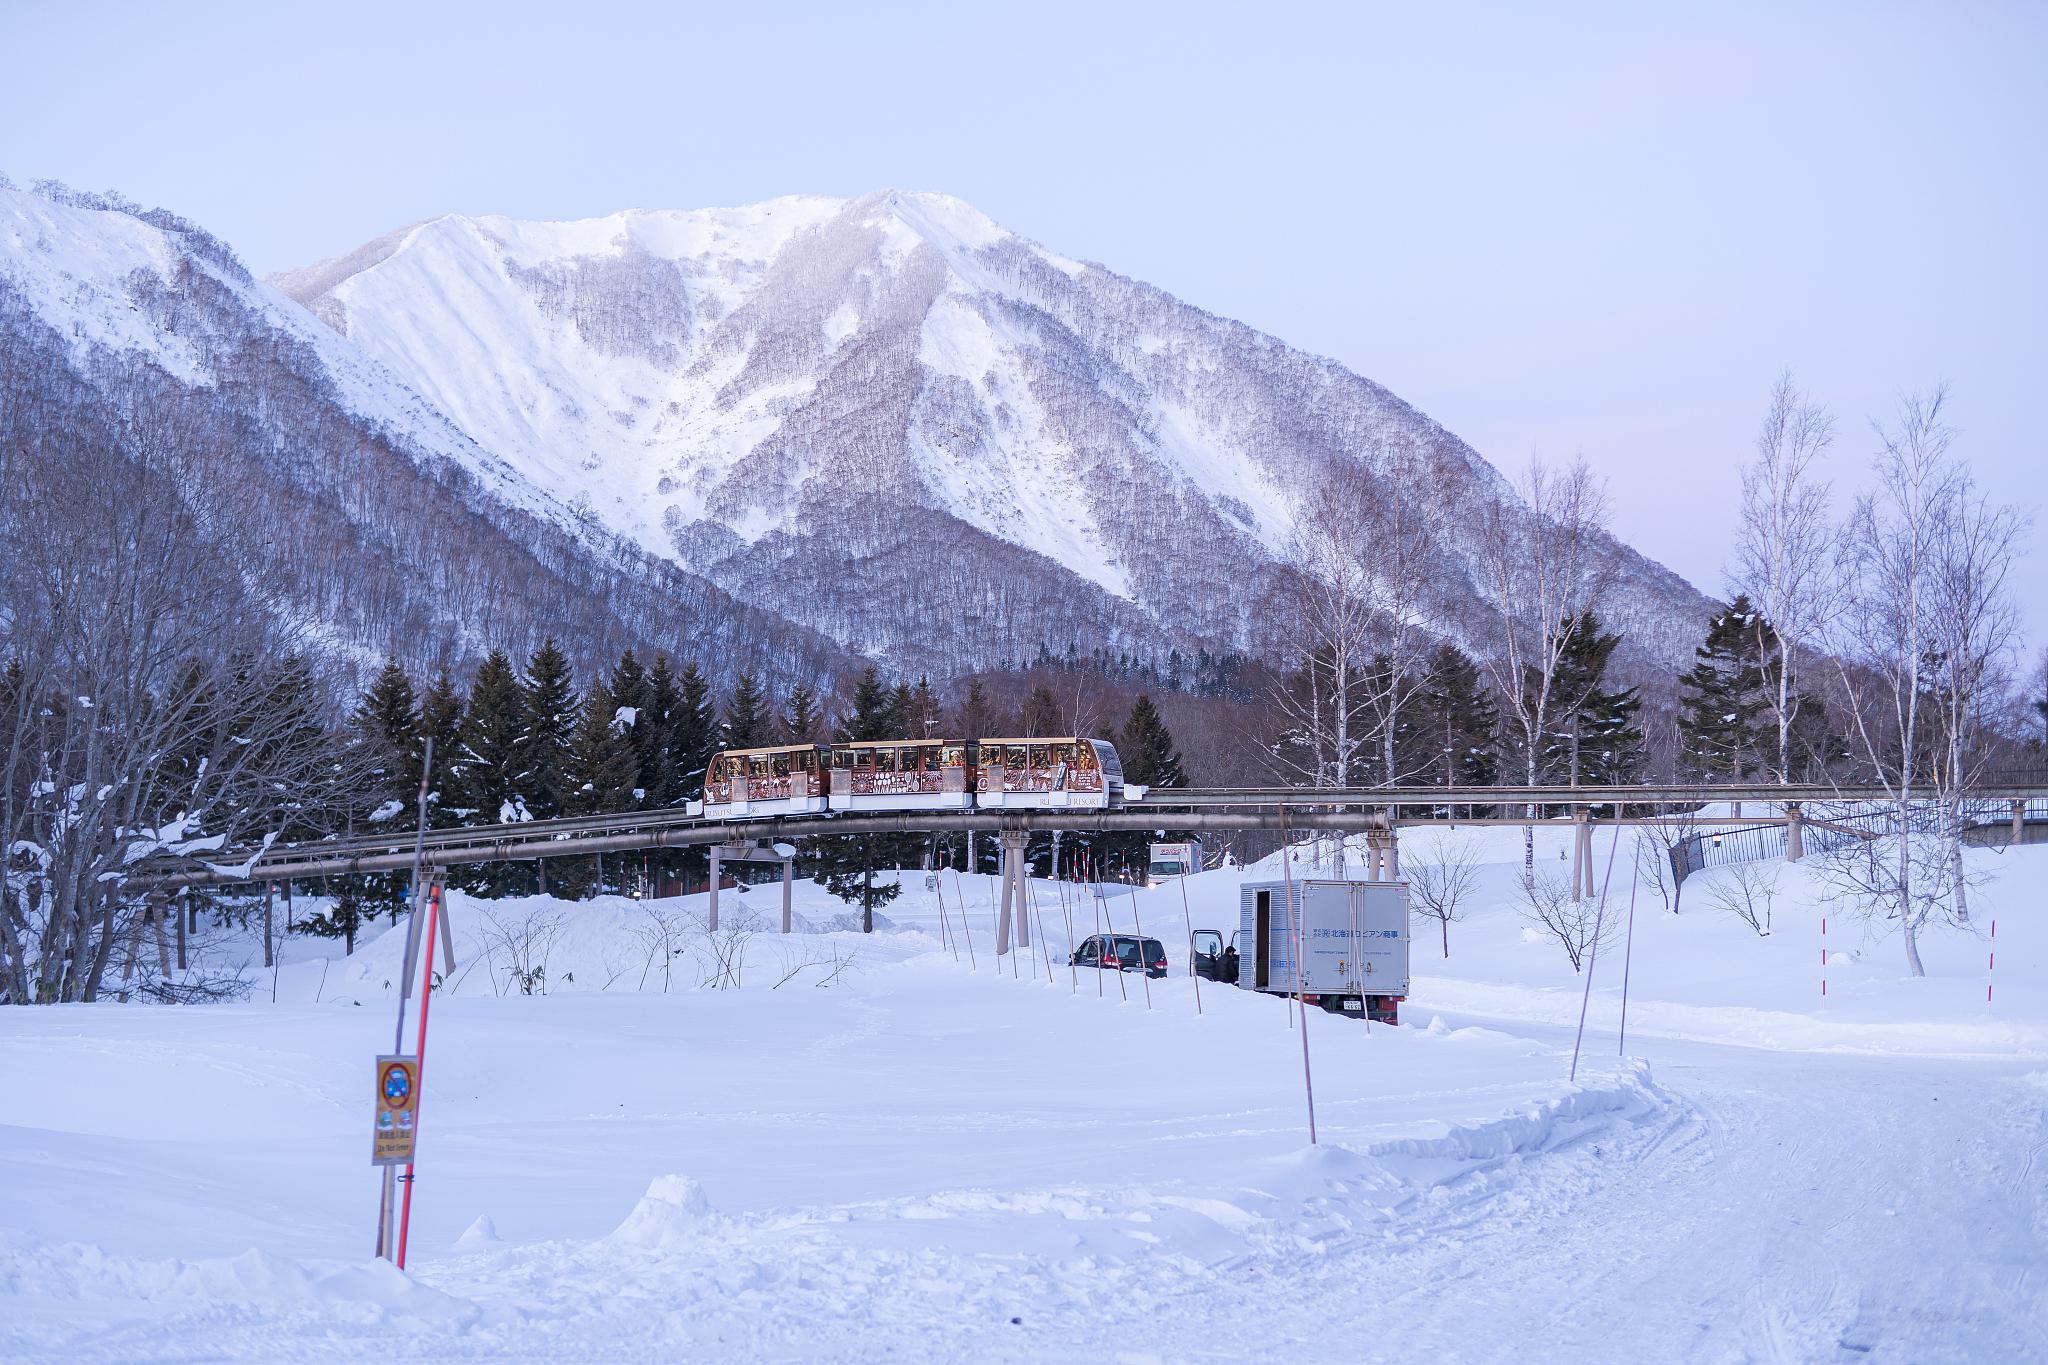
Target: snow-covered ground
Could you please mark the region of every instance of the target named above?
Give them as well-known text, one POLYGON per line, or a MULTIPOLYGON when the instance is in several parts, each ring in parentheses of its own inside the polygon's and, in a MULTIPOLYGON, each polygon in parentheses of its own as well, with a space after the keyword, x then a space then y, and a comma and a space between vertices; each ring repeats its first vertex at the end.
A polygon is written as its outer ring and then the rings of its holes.
MULTIPOLYGON (((1985 1003, 1987 939, 1949 931, 1924 944, 1930 977, 1910 980, 1896 939, 1870 941, 1832 906, 1828 1001, 1820 1000, 1819 884, 1782 865, 1769 938, 1713 908, 1720 870, 1690 880, 1678 916, 1645 886, 1636 897, 1626 1058, 1617 1045, 1621 941, 1597 964, 1580 1075, 1567 1079, 1583 978, 1515 912, 1516 831, 1406 837, 1411 867, 1438 837, 1472 839, 1486 862, 1475 907, 1441 958, 1430 925, 1417 925, 1415 989, 1398 1029, 1311 1013, 1306 1024, 1321 1144, 1308 1145, 1301 1032, 1282 1002, 1203 982, 1184 977, 1186 924, 1232 928, 1241 872, 1221 871, 1102 902, 1033 882, 1044 945, 995 963, 989 878, 941 878, 942 902, 915 872, 873 937, 845 929, 844 906, 799 882, 800 934, 776 935, 774 888, 722 897, 727 923, 762 927, 705 939, 701 897, 658 903, 452 900, 459 959, 434 998, 409 1273, 370 1260, 377 1178, 367 1163, 370 1057, 391 1047, 399 933, 367 940, 354 957, 299 940, 249 1003, 193 1008, 109 1004, 0 1013, 0 1359, 433 1359, 1236 1360, 1287 1354, 1362 1360, 2019 1360, 2048 1358, 2048 932, 2039 908, 2048 848, 1979 853, 1978 919, 1999 916, 1996 995, 1985 1003), (1068 936, 1094 932, 1098 912, 1168 943, 1173 978, 1089 977, 1063 965, 1068 936)), ((1624 843, 1608 905, 1625 916, 1630 879, 1624 843)))

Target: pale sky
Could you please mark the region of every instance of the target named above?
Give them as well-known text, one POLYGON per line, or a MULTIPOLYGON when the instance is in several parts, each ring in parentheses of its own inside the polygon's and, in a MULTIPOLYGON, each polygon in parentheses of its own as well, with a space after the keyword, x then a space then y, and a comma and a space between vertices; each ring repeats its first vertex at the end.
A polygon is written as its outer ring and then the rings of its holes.
MULTIPOLYGON (((1426 410, 1501 467, 1581 452, 1609 478, 1619 533, 1710 591, 1721 592, 1738 479, 1772 376, 1788 365, 1841 423, 1832 473, 1848 489, 1868 476, 1870 427, 1902 391, 1950 381, 1960 442, 1987 488, 2034 511, 2048 545, 2048 455, 2035 413, 2047 349, 2048 7, 2018 4, 1613 6, 670 4, 59 5, 0 0, 0 173, 119 191, 201 221, 263 272, 335 255, 393 228, 444 211, 556 218, 900 187, 954 193, 1016 231, 1343 362, 1426 410)), ((2048 641, 2048 592, 2025 584, 2033 645, 2048 641)), ((2048 553, 2035 552, 2026 573, 2048 580, 2048 553)))

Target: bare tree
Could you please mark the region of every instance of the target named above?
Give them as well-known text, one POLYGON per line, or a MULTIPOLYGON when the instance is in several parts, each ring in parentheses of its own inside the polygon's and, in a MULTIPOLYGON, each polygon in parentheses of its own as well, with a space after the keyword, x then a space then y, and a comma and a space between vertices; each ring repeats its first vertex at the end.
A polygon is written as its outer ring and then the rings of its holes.
POLYGON ((1967 797, 1978 782, 1993 747, 1984 742, 2003 708, 2005 685, 2017 657, 2021 631, 2020 609, 2009 585, 2027 528, 2026 519, 2014 508, 1998 505, 1974 490, 1968 472, 1958 470, 1961 495, 1938 509, 1933 570, 1929 587, 1929 641, 1934 760, 1930 769, 1948 844, 1956 918, 1968 922, 1968 880, 1962 867, 1967 797))
POLYGON ((1589 958, 1611 942, 1617 924, 1604 915, 1604 900, 1578 898, 1568 876, 1547 868, 1524 887, 1524 917, 1563 947, 1575 973, 1581 971, 1589 958))
POLYGON ((1439 837, 1433 849, 1432 860, 1412 862, 1406 870, 1417 914, 1439 923, 1443 957, 1448 958, 1448 925, 1463 918, 1465 907, 1478 884, 1481 860, 1478 845, 1468 837, 1439 837))
POLYGON ((1698 832, 1692 817, 1698 812, 1685 810, 1665 811, 1658 824, 1637 826, 1632 835, 1634 867, 1638 880, 1649 881, 1668 909, 1677 914, 1682 902, 1683 878, 1678 874, 1677 855, 1698 832))
MULTIPOLYGON (((1360 680, 1370 646, 1375 609, 1371 571, 1363 551, 1364 494, 1354 481, 1330 481, 1305 501, 1286 552, 1295 596, 1292 604, 1300 666, 1293 680, 1275 685, 1274 698, 1283 720, 1283 739, 1274 754, 1291 774, 1316 789, 1349 785, 1368 737, 1360 680)), ((1324 861, 1326 838, 1315 840, 1317 864, 1324 861)))
POLYGON ((1760 653, 1765 660, 1775 741, 1770 764, 1773 777, 1783 784, 1793 780, 1793 731, 1802 699, 1796 675, 1800 649, 1810 646, 1826 623, 1833 598, 1831 573, 1834 532, 1829 516, 1830 488, 1813 471, 1834 440, 1833 417, 1795 388, 1789 370, 1777 379, 1756 443, 1756 459, 1742 471, 1742 505, 1730 585, 1735 595, 1746 594, 1759 610, 1760 653))
POLYGON ((1372 667, 1367 671, 1363 701, 1379 751, 1377 777, 1385 785, 1396 785, 1413 775, 1402 771, 1397 755, 1397 738, 1402 732, 1402 716, 1426 683, 1425 658, 1434 644, 1425 594, 1430 578, 1428 567, 1442 537, 1444 501, 1435 494, 1442 481, 1438 472, 1409 459, 1391 467, 1386 483, 1390 493, 1372 501, 1363 520, 1365 539, 1361 548, 1368 567, 1371 590, 1372 667))
MULTIPOLYGON (((1607 512, 1604 491, 1581 456, 1560 471, 1533 459, 1520 485, 1527 510, 1497 500, 1488 508, 1481 532, 1481 557, 1500 624, 1499 636, 1486 661, 1525 761, 1527 782, 1536 784, 1541 756, 1562 702, 1555 692, 1559 669, 1577 628, 1596 605, 1612 572, 1604 530, 1607 512)), ((1533 826, 1524 826, 1524 889, 1535 889, 1533 826)))
POLYGON ((2025 522, 1976 494, 1969 472, 1951 455, 1954 434, 1945 421, 1946 389, 1903 399, 1894 424, 1878 428, 1877 489, 1859 499, 1842 534, 1835 573, 1846 595, 1827 638, 1861 760, 1888 794, 1894 830, 1825 860, 1840 887, 1866 911, 1898 924, 1912 974, 1923 975, 1917 936, 1931 918, 1967 921, 1968 909, 1961 853, 1962 799, 1971 779, 1994 674, 2009 653, 2017 630, 2007 585, 2025 522), (1920 805, 1936 811, 1940 837, 1930 837, 1920 805))
POLYGON ((77 1001, 95 999, 114 950, 141 901, 122 889, 127 869, 152 854, 210 857, 225 848, 263 844, 291 831, 314 832, 342 805, 353 775, 308 709, 316 689, 304 665, 290 660, 292 641, 244 552, 257 531, 226 512, 196 510, 181 494, 189 482, 218 475, 171 412, 136 422, 120 448, 64 449, 23 463, 32 474, 0 488, 0 667, 0 827, 5 893, 0 899, 0 1002, 77 1001))
POLYGON ((1779 869, 1767 863, 1733 863, 1715 880, 1709 900, 1714 907, 1746 924, 1760 936, 1768 936, 1771 931, 1772 911, 1778 888, 1779 869))

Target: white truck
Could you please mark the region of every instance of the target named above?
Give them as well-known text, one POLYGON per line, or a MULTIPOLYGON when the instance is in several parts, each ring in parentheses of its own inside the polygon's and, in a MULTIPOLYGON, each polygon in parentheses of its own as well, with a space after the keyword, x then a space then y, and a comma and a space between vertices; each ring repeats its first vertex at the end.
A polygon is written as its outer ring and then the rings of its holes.
POLYGON ((1398 1023, 1398 1006, 1408 993, 1410 981, 1410 913, 1408 885, 1398 881, 1306 880, 1285 881, 1247 883, 1242 886, 1240 927, 1232 942, 1237 954, 1236 977, 1238 986, 1272 994, 1293 995, 1332 1012, 1362 1014, 1377 1022, 1398 1023), (1297 968, 1298 946, 1306 967, 1297 968))
POLYGON ((1171 878, 1188 875, 1203 870, 1203 847, 1199 839, 1175 842, 1152 842, 1149 846, 1147 885, 1156 887, 1171 878))

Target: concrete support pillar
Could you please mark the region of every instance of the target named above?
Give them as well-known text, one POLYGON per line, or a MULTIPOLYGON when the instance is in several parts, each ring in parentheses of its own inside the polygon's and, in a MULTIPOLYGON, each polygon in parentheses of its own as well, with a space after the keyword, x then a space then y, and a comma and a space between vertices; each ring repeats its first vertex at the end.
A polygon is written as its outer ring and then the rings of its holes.
POLYGON ((1026 855, 1027 834, 1019 831, 1013 851, 1006 852, 1006 862, 1013 867, 1013 901, 1016 930, 1016 944, 1021 949, 1027 949, 1032 945, 1031 932, 1031 920, 1028 897, 1029 864, 1026 855))
POLYGON ((2024 842, 2024 820, 2026 804, 2024 800, 2015 800, 2011 801, 2011 819, 2010 844, 2017 846, 2024 842))
POLYGON ((1010 951, 1011 929, 1013 909, 1013 876, 1014 858, 1011 831, 1003 830, 1000 837, 1000 855, 999 878, 1000 885, 996 953, 999 958, 1010 951))
POLYGON ((786 934, 792 933, 792 906, 793 858, 783 858, 782 863, 781 912, 781 933, 786 934))
POLYGON ((1573 827, 1573 844, 1571 874, 1572 897, 1576 900, 1583 899, 1589 894, 1587 889, 1590 878, 1588 851, 1590 844, 1590 811, 1584 807, 1574 807, 1572 811, 1573 827))
POLYGON ((707 932, 715 932, 719 926, 719 906, 720 884, 722 873, 720 846, 713 844, 709 851, 709 894, 707 918, 707 932))
POLYGON ((1384 880, 1397 881, 1401 880, 1401 873, 1397 830, 1391 822, 1384 834, 1385 872, 1384 880))
POLYGON ((1790 802, 1785 805, 1787 842, 1785 855, 1788 862, 1798 862, 1804 857, 1803 840, 1803 808, 1799 802, 1790 802))

